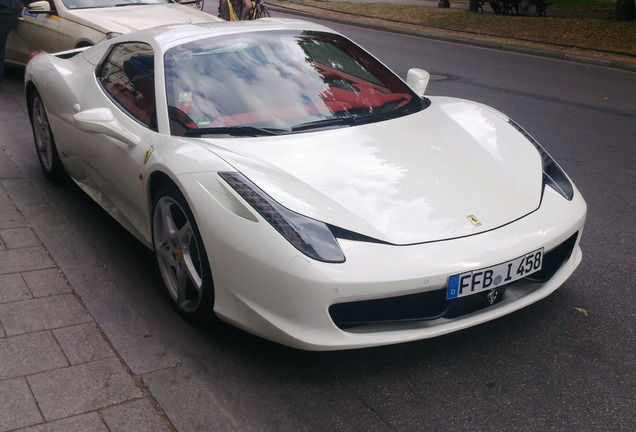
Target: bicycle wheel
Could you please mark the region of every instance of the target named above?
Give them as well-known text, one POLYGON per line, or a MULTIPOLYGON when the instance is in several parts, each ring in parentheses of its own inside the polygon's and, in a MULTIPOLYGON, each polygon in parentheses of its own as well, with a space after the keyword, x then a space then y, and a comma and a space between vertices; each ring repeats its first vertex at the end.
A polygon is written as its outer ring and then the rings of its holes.
POLYGON ((271 15, 263 3, 261 6, 257 8, 256 13, 256 19, 260 18, 271 17, 271 15))

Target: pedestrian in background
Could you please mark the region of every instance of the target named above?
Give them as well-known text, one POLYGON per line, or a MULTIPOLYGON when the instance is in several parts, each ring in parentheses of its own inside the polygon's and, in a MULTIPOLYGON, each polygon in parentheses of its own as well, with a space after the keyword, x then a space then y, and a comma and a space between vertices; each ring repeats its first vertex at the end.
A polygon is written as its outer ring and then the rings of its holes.
POLYGON ((519 14, 524 15, 530 15, 531 1, 532 0, 521 0, 519 3, 519 14))
POLYGON ((0 88, 1 86, 2 80, 4 73, 4 65, 6 44, 7 38, 9 33, 18 21, 19 16, 23 8, 23 4, 22 0, 0 0, 0 88))

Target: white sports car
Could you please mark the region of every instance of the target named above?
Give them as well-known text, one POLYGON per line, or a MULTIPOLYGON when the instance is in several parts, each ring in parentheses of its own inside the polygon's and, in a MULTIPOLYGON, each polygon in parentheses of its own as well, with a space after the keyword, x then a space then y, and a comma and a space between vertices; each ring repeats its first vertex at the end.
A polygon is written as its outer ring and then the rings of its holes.
POLYGON ((39 160, 45 175, 53 180, 69 176, 120 223, 153 251, 172 302, 183 316, 195 320, 218 318, 270 340, 306 350, 328 350, 376 346, 434 337, 498 318, 546 297, 564 283, 581 261, 580 239, 586 215, 586 203, 565 173, 534 138, 504 114, 481 104, 455 98, 424 96, 429 73, 412 68, 405 82, 358 45, 326 27, 297 20, 265 19, 257 21, 165 26, 118 37, 82 51, 69 59, 43 53, 32 58, 25 71, 26 96, 39 160))
POLYGON ((49 52, 57 52, 85 46, 90 46, 119 35, 155 26, 176 23, 193 23, 222 21, 221 19, 193 8, 176 3, 171 0, 41 0, 32 2, 23 11, 16 26, 8 37, 6 49, 6 63, 25 65, 32 51, 41 50, 49 52))

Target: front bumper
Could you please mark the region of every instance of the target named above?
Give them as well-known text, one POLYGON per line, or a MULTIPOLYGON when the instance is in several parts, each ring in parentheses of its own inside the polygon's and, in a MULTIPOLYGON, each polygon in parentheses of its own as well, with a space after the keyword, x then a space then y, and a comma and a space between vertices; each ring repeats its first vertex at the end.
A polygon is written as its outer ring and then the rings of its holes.
POLYGON ((492 231, 452 240, 405 246, 396 246, 339 239, 347 261, 341 264, 320 263, 302 256, 264 221, 227 214, 207 214, 210 219, 226 218, 223 231, 210 229, 203 235, 210 260, 215 286, 215 312, 223 320, 257 335, 289 346, 309 350, 334 350, 366 347, 398 343, 440 336, 498 318, 531 304, 549 295, 566 281, 583 259, 579 243, 586 215, 586 204, 578 192, 572 201, 565 200, 550 188, 546 188, 542 206, 530 215, 492 231), (568 240, 573 239, 568 256, 550 278, 544 281, 521 280, 507 287, 502 300, 492 306, 459 316, 370 323, 340 329, 330 314, 331 306, 444 290, 450 275, 498 264, 542 247, 547 253, 568 240))

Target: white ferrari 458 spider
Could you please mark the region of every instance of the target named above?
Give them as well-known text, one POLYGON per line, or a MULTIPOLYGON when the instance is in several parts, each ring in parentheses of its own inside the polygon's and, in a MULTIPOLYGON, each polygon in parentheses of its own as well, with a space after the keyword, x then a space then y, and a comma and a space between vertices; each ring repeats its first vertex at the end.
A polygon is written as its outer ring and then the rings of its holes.
POLYGON ((265 338, 305 350, 328 350, 376 346, 434 337, 498 318, 546 297, 566 281, 581 261, 580 239, 586 215, 586 202, 560 167, 532 136, 507 116, 484 105, 456 98, 425 96, 429 73, 411 68, 405 82, 360 46, 324 26, 296 20, 265 19, 251 22, 164 26, 124 35, 78 52, 35 55, 25 70, 26 97, 38 156, 45 176, 54 180, 69 176, 123 226, 154 251, 161 275, 177 311, 192 320, 220 319, 265 338))

